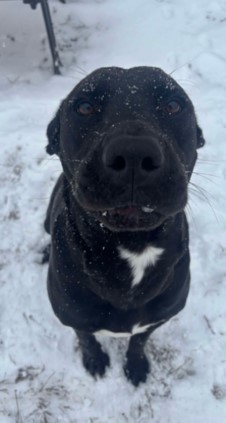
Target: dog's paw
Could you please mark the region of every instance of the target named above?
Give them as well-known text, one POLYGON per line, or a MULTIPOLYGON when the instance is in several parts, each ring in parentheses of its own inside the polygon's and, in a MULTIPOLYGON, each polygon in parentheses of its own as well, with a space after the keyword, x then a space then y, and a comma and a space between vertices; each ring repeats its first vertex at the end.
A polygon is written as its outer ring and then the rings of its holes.
POLYGON ((83 364, 87 371, 94 377, 98 376, 102 377, 105 373, 106 367, 110 366, 110 360, 108 355, 102 351, 101 350, 97 356, 83 355, 83 364))
POLYGON ((147 358, 144 354, 140 355, 133 355, 133 357, 127 357, 127 359, 126 363, 124 367, 124 371, 127 378, 133 385, 137 387, 140 383, 142 383, 146 382, 147 376, 150 371, 150 366, 149 362, 147 358))

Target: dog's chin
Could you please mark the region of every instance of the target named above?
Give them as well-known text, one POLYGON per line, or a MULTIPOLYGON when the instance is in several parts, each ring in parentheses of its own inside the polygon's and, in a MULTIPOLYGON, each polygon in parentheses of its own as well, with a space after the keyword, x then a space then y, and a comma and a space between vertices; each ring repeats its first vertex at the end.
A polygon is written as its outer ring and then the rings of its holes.
POLYGON ((119 207, 102 210, 89 211, 95 218, 102 225, 112 231, 116 232, 137 231, 141 231, 152 230, 156 228, 162 224, 165 220, 165 216, 154 210, 148 207, 132 206, 122 206, 124 207, 119 207))

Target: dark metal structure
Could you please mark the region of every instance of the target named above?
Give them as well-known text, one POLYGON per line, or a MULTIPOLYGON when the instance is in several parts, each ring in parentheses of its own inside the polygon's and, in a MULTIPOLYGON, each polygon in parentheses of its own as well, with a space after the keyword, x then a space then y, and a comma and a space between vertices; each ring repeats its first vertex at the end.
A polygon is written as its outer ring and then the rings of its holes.
POLYGON ((29 4, 30 5, 32 9, 37 9, 36 8, 39 2, 40 3, 44 20, 49 44, 53 62, 53 66, 54 74, 60 74, 60 68, 62 64, 60 60, 55 38, 51 16, 48 3, 48 0, 23 0, 24 5, 25 4, 29 4))

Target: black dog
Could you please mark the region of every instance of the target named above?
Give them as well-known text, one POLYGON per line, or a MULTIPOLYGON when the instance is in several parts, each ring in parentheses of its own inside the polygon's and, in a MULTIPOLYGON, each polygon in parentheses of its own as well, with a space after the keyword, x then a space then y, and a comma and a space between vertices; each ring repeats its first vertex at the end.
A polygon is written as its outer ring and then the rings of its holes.
POLYGON ((187 201, 188 185, 197 156, 196 150, 205 143, 197 123, 192 103, 181 87, 160 69, 149 67, 138 67, 127 70, 113 67, 98 69, 79 83, 61 104, 59 110, 47 129, 48 140, 47 153, 59 155, 63 168, 63 173, 59 178, 53 191, 44 226, 52 238, 48 279, 48 291, 53 310, 62 323, 75 329, 82 351, 84 367, 94 376, 103 375, 110 359, 94 336, 99 333, 115 336, 131 336, 124 369, 127 377, 135 385, 145 381, 149 370, 149 364, 144 352, 144 346, 150 334, 158 327, 180 311, 184 307, 189 289, 189 268, 188 227, 184 211, 187 201))

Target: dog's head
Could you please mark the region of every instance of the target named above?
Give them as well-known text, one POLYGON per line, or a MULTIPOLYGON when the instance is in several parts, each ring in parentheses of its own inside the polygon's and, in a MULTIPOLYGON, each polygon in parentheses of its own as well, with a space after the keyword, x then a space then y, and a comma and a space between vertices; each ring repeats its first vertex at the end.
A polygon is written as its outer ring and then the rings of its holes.
POLYGON ((197 156, 197 149, 204 144, 202 132, 198 125, 192 103, 182 88, 168 75, 158 68, 146 67, 138 67, 126 69, 112 67, 99 69, 90 74, 78 84, 61 104, 56 115, 49 125, 47 131, 48 140, 47 153, 56 154, 60 157, 66 177, 70 184, 75 199, 84 210, 112 230, 119 231, 154 229, 167 219, 185 208, 187 201, 188 184, 197 156))

